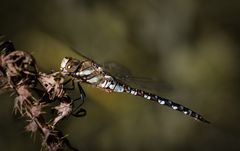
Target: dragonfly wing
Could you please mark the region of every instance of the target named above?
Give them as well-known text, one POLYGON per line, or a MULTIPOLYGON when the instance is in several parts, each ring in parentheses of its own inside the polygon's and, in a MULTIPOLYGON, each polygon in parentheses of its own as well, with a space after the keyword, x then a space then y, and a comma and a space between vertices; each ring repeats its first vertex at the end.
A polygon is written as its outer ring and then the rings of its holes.
POLYGON ((103 65, 103 69, 107 72, 111 74, 116 78, 120 80, 128 80, 128 77, 132 77, 132 74, 128 68, 126 67, 125 66, 113 61, 106 61, 108 62, 104 62, 103 65))
POLYGON ((171 85, 164 80, 159 79, 155 79, 146 77, 141 77, 133 76, 133 75, 129 69, 123 65, 120 64, 114 61, 103 62, 103 69, 107 72, 111 74, 113 76, 118 80, 126 84, 133 86, 139 87, 144 89, 160 91, 169 91, 173 89, 171 85))

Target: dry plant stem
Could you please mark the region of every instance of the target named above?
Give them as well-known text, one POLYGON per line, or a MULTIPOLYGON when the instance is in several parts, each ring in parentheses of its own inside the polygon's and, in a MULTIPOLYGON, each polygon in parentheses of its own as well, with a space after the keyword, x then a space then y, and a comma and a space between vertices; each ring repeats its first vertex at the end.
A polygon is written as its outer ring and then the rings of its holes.
POLYGON ((16 94, 14 108, 16 114, 17 110, 21 116, 25 117, 28 124, 25 128, 27 132, 35 133, 40 132, 41 137, 42 141, 41 145, 43 150, 52 151, 60 151, 66 149, 66 147, 71 150, 77 150, 70 145, 70 143, 64 135, 60 131, 56 129, 56 125, 66 117, 72 114, 73 109, 73 101, 64 88, 64 77, 58 72, 53 73, 49 74, 43 73, 38 71, 37 66, 35 60, 32 55, 26 52, 18 50, 15 50, 13 44, 8 41, 0 44, 1 55, 0 58, 0 89, 14 91, 16 94), (50 107, 56 111, 57 115, 49 113, 44 109, 50 107), (48 121, 44 118, 44 114, 51 115, 52 118, 48 121), (56 101, 60 101, 58 105, 54 106, 51 103, 56 101))
POLYGON ((27 87, 26 85, 22 85, 18 87, 17 86, 16 91, 18 95, 16 98, 16 104, 19 104, 15 106, 23 116, 27 117, 31 120, 28 121, 31 121, 27 127, 26 130, 31 132, 34 133, 37 131, 35 130, 39 130, 42 136, 43 140, 42 144, 43 148, 47 149, 52 151, 59 150, 62 148, 63 148, 61 140, 61 138, 57 138, 57 135, 55 136, 56 138, 59 142, 50 143, 52 142, 50 141, 48 141, 49 136, 51 135, 55 135, 53 129, 47 124, 46 123, 42 115, 41 115, 42 110, 41 108, 42 106, 38 103, 40 102, 34 102, 36 101, 35 98, 32 97, 31 93, 27 87))

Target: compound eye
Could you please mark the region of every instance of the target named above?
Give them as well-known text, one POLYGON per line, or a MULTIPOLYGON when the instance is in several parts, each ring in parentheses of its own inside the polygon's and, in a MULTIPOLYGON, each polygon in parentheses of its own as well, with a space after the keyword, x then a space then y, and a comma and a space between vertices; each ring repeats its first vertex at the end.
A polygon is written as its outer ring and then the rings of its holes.
POLYGON ((76 71, 79 67, 80 66, 80 62, 79 60, 68 57, 66 57, 62 60, 61 64, 61 68, 60 66, 61 71, 69 74, 75 72, 76 72, 76 71))
POLYGON ((67 68, 69 69, 73 66, 70 65, 68 65, 67 68))

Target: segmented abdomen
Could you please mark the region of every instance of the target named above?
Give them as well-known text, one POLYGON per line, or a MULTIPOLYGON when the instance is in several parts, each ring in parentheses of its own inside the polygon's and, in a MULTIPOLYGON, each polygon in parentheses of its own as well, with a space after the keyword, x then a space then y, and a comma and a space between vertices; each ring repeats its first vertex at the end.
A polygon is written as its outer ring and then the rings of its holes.
POLYGON ((196 119, 197 120, 207 123, 209 123, 209 121, 208 121, 201 116, 201 115, 190 109, 180 104, 174 102, 170 100, 159 96, 148 92, 146 92, 142 90, 133 88, 127 85, 124 85, 124 92, 131 94, 135 96, 139 96, 145 98, 145 99, 153 101, 159 103, 160 105, 164 105, 173 109, 179 111, 196 119))

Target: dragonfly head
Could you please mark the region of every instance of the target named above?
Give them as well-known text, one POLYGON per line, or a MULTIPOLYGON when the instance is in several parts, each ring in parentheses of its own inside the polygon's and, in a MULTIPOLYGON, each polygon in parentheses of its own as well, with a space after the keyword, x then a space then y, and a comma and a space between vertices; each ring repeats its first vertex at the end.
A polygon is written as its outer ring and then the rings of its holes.
POLYGON ((70 57, 66 57, 62 59, 61 65, 60 69, 63 75, 71 75, 71 74, 76 72, 78 69, 80 65, 80 61, 76 59, 70 57))

